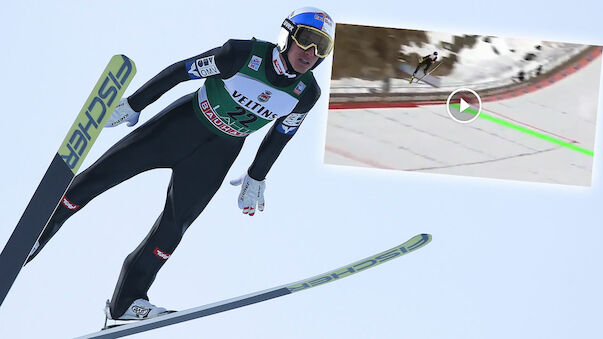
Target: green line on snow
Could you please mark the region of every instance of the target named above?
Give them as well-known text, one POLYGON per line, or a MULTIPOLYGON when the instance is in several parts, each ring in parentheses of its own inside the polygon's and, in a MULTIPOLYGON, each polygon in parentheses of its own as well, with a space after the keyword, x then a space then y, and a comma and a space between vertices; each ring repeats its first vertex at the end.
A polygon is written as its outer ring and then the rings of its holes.
MULTIPOLYGON (((592 157, 594 155, 593 151, 577 146, 574 144, 543 134, 522 126, 508 122, 508 121, 486 114, 482 112, 479 117, 493 122, 509 128, 514 129, 527 134, 541 139, 575 151, 577 151, 592 157)), ((479 112, 470 108, 468 108, 463 111, 463 113, 467 112, 475 115, 479 112)), ((460 111, 460 104, 450 104, 450 106, 460 111)))

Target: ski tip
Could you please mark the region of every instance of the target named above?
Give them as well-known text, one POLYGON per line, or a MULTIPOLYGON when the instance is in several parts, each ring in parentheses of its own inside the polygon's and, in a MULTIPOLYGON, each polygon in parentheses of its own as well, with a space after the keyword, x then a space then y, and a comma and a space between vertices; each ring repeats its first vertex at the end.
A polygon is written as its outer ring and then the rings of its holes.
POLYGON ((130 60, 132 60, 124 54, 116 54, 111 58, 120 58, 130 60))
POLYGON ((410 239, 411 243, 414 240, 420 240, 423 242, 427 241, 428 242, 432 240, 432 235, 427 233, 423 233, 419 234, 410 239))
POLYGON ((115 54, 117 55, 113 55, 110 62, 118 61, 119 62, 126 64, 131 65, 132 69, 135 71, 136 68, 134 63, 133 60, 124 54, 115 54))
POLYGON ((407 248, 407 250, 412 251, 416 249, 420 248, 426 245, 431 242, 432 238, 432 234, 422 233, 415 236, 408 241, 402 246, 407 248))

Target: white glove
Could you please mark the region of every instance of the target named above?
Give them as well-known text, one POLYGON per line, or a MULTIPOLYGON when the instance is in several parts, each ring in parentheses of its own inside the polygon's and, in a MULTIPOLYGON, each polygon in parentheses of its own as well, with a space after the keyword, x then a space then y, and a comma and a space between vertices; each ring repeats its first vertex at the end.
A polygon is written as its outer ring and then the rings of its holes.
POLYGON ((126 98, 122 98, 117 105, 114 111, 106 122, 105 127, 114 127, 124 122, 128 122, 127 126, 131 127, 138 123, 140 113, 133 110, 130 106, 126 98))
POLYGON ((254 216, 256 207, 259 211, 263 211, 265 204, 264 199, 265 181, 259 181, 252 178, 245 174, 237 179, 231 180, 229 184, 236 186, 241 185, 241 191, 238 198, 238 205, 240 209, 242 209, 243 214, 247 214, 250 216, 254 216))

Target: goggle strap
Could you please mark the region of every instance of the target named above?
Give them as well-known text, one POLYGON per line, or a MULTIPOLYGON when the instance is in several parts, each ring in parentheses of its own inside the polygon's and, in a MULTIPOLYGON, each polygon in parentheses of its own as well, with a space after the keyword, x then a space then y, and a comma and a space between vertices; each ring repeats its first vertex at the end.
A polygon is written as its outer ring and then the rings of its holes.
POLYGON ((289 33, 292 33, 296 31, 297 25, 287 18, 286 17, 281 26, 281 27, 285 28, 289 33))

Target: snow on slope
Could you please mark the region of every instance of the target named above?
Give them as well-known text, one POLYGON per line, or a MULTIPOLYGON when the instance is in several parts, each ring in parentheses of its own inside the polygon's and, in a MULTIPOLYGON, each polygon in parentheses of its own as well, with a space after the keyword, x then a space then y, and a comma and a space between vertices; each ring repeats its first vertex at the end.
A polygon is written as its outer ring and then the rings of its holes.
MULTIPOLYGON (((593 157, 485 119, 479 119, 468 125, 456 123, 448 117, 445 105, 432 105, 414 108, 347 110, 331 110, 329 114, 325 158, 325 163, 416 171, 565 184, 590 186, 593 157)), ((481 112, 592 151, 594 147, 595 129, 599 87, 589 84, 598 84, 601 68, 601 57, 583 69, 551 86, 529 94, 512 99, 485 103, 481 112)))

